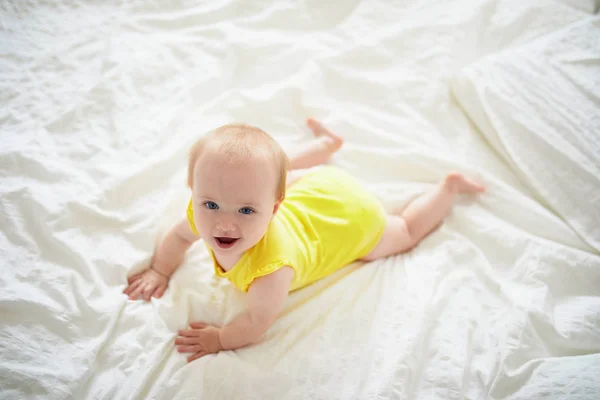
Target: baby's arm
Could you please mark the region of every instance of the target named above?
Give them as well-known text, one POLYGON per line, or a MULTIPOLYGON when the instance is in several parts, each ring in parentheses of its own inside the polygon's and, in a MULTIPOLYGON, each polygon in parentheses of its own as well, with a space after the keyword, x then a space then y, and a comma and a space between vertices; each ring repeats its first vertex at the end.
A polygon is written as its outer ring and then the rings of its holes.
POLYGON ((248 307, 247 311, 239 315, 228 325, 223 328, 220 333, 219 338, 221 345, 224 350, 229 350, 241 347, 257 342, 273 323, 283 308, 285 300, 287 297, 294 274, 294 271, 289 267, 283 267, 275 272, 260 278, 255 279, 248 290, 247 297, 248 307))
POLYGON ((154 256, 153 262, 150 268, 165 276, 171 276, 176 269, 180 266, 184 259, 185 254, 191 245, 201 237, 192 232, 188 220, 184 218, 169 230, 154 256))
POLYGON ((257 342, 273 323, 283 308, 294 274, 293 268, 284 267, 268 275, 255 279, 248 290, 247 297, 248 306, 246 311, 237 316, 231 323, 221 328, 209 325, 203 322, 190 323, 191 329, 180 331, 175 343, 178 347, 178 352, 193 353, 188 359, 188 363, 202 356, 224 350, 233 350, 257 342))
POLYGON ((192 232, 186 219, 182 219, 181 221, 169 230, 152 258, 150 267, 135 275, 131 276, 128 280, 128 285, 123 293, 129 296, 129 298, 134 300, 141 296, 148 301, 152 297, 161 298, 168 285, 168 280, 175 270, 180 266, 184 259, 187 249, 200 238, 192 232))

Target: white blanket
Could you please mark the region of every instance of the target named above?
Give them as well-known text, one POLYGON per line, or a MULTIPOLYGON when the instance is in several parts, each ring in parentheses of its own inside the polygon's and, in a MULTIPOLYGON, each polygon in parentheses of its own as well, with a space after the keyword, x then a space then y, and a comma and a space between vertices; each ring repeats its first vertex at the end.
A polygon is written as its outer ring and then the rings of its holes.
POLYGON ((600 141, 600 33, 600 18, 596 17, 573 24, 524 46, 494 55, 463 70, 454 83, 453 89, 459 100, 489 142, 509 166, 538 195, 538 200, 560 216, 591 246, 600 252, 600 141))
POLYGON ((599 7, 595 1, 360 1, 334 2, 306 1, 150 2, 139 0, 113 6, 106 2, 86 2, 77 6, 55 2, 6 2, 0 5, 0 126, 0 398, 101 399, 365 399, 600 398, 600 264, 598 222, 598 112, 599 82, 598 21, 589 15, 599 7), (489 192, 478 199, 461 199, 444 225, 408 254, 349 268, 289 296, 283 313, 259 345, 209 356, 189 364, 173 347, 176 330, 197 319, 224 325, 245 307, 243 296, 227 282, 214 277, 202 243, 194 246, 162 299, 148 303, 128 301, 122 293, 127 277, 149 260, 156 236, 183 214, 188 192, 185 186, 186 150, 198 135, 224 122, 241 121, 258 125, 288 146, 309 136, 302 121, 313 115, 344 136, 347 144, 333 160, 365 181, 389 208, 400 206, 429 188, 449 170, 459 170, 488 184, 489 192), (533 159, 527 142, 535 136, 563 151, 549 153, 537 142, 533 159), (503 91, 517 84, 516 107, 503 91), (523 106, 529 117, 510 125, 523 106), (546 171, 565 166, 556 181, 546 171), (532 53, 543 58, 529 69, 532 53), (578 196, 575 181, 586 185, 578 196), (545 136, 539 127, 554 129, 545 136))

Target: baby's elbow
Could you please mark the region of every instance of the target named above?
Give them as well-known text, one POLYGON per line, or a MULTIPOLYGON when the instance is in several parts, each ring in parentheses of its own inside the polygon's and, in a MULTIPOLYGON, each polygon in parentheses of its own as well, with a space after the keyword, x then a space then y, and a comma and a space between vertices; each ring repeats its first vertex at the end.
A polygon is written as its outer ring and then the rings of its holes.
POLYGON ((251 323, 253 327, 253 331, 260 337, 267 331, 274 322, 275 318, 270 313, 257 311, 249 311, 249 316, 251 323))

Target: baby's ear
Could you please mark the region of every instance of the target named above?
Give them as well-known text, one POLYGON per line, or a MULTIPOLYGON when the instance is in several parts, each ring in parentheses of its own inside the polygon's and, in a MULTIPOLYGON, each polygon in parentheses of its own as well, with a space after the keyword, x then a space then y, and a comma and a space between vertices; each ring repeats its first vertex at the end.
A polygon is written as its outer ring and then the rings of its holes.
POLYGON ((279 200, 275 203, 273 210, 272 216, 276 216, 275 215, 277 212, 283 200, 283 199, 279 200))

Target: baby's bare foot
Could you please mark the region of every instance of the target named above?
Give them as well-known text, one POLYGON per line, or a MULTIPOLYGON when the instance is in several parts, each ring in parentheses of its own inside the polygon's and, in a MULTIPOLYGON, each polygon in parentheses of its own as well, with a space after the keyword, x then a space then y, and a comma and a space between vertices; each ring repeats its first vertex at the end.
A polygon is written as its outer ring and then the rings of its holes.
POLYGON ((465 177, 459 173, 454 172, 447 175, 444 181, 444 187, 453 192, 458 194, 463 193, 470 194, 483 192, 486 190, 485 186, 479 184, 465 177))
POLYGON ((320 123, 312 118, 307 119, 307 124, 317 138, 327 138, 327 143, 328 141, 336 152, 343 144, 343 138, 340 136, 332 132, 326 128, 320 123))

